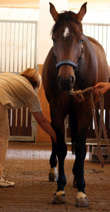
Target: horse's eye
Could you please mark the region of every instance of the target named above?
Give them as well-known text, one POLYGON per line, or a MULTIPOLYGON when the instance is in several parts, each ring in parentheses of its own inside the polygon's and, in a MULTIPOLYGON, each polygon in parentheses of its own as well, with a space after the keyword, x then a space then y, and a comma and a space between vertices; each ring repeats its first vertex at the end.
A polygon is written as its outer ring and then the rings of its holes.
POLYGON ((79 44, 83 43, 84 41, 82 38, 80 41, 79 39, 79 44))

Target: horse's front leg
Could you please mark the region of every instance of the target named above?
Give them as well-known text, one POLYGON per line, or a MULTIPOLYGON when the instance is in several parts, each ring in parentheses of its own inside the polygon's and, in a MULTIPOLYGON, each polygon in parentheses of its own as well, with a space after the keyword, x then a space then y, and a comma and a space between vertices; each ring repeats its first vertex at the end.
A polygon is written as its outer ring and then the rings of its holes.
POLYGON ((54 197, 53 203, 64 203, 65 201, 65 195, 64 188, 66 184, 66 180, 64 170, 64 162, 67 152, 67 147, 64 140, 64 118, 65 118, 62 114, 59 107, 57 109, 53 111, 51 108, 51 111, 52 125, 56 133, 57 139, 57 144, 53 144, 54 149, 53 147, 52 152, 53 150, 50 160, 50 165, 56 167, 55 156, 56 154, 58 158, 58 177, 57 186, 57 190, 54 197))
POLYGON ((85 146, 86 140, 86 134, 87 130, 81 130, 77 137, 75 151, 76 157, 73 169, 73 173, 75 178, 74 179, 76 183, 76 185, 78 189, 78 191, 76 201, 76 206, 81 207, 88 207, 88 201, 87 197, 85 193, 85 188, 84 171, 84 162, 86 154, 86 144, 85 146))

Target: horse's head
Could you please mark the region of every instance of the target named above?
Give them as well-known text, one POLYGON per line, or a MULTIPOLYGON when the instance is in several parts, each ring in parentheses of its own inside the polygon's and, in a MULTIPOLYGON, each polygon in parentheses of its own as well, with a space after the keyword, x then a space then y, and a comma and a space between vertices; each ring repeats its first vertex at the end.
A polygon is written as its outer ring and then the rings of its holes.
POLYGON ((70 11, 66 11, 62 13, 59 14, 52 3, 50 3, 50 12, 55 22, 55 24, 53 27, 52 31, 53 49, 54 58, 55 58, 56 67, 59 71, 58 72, 58 83, 61 89, 66 91, 70 90, 74 87, 76 76, 75 78, 75 74, 78 70, 78 65, 81 59, 83 52, 83 37, 82 26, 81 22, 86 12, 86 3, 83 4, 80 10, 77 14, 70 11))

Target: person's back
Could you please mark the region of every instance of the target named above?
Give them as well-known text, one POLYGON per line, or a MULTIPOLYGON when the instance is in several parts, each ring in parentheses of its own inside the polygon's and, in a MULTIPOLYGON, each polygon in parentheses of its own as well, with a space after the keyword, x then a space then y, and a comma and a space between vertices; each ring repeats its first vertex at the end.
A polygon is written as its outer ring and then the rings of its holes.
POLYGON ((39 100, 37 94, 36 94, 34 89, 32 85, 29 81, 28 79, 23 76, 13 73, 1 73, 0 76, 0 101, 3 105, 4 106, 8 109, 9 108, 19 108, 25 106, 29 107, 30 112, 36 112, 36 110, 37 108, 37 111, 41 111, 40 101, 39 100))

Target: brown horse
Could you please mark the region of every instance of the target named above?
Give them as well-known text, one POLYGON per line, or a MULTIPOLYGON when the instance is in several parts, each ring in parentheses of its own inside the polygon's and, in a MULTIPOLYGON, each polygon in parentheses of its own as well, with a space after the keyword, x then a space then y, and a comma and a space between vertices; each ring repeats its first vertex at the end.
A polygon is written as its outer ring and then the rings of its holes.
POLYGON ((86 12, 86 3, 83 4, 81 8, 77 14, 70 11, 66 11, 59 14, 56 10, 53 4, 50 3, 50 12, 56 24, 53 26, 52 33, 53 46, 50 50, 48 55, 45 61, 42 74, 43 82, 44 87, 46 96, 50 106, 50 110, 52 122, 52 125, 55 130, 57 137, 57 145, 52 140, 52 153, 50 159, 50 164, 51 168, 50 175, 50 179, 53 175, 57 164, 57 157, 59 164, 59 171, 57 183, 57 190, 53 202, 56 203, 63 203, 65 200, 65 195, 64 188, 66 184, 66 178, 64 172, 64 162, 67 152, 67 147, 65 143, 65 132, 64 121, 67 114, 70 116, 71 136, 72 142, 76 143, 75 144, 75 161, 73 169, 74 179, 74 184, 76 184, 78 191, 76 201, 77 206, 88 207, 88 200, 85 191, 84 168, 84 161, 86 153, 86 143, 87 131, 92 118, 90 104, 90 93, 88 92, 84 94, 84 99, 81 101, 75 96, 70 95, 70 90, 72 89, 76 90, 83 89, 93 86, 100 81, 108 81, 108 67, 104 51, 102 47, 95 39, 88 37, 83 34, 82 26, 81 22, 86 12))

